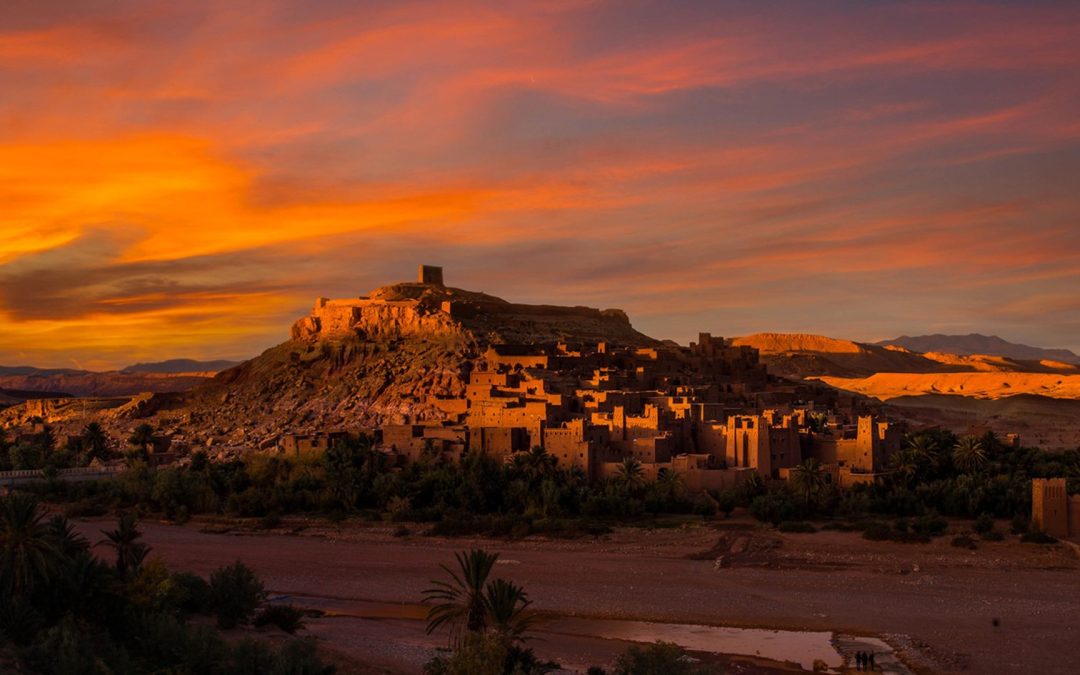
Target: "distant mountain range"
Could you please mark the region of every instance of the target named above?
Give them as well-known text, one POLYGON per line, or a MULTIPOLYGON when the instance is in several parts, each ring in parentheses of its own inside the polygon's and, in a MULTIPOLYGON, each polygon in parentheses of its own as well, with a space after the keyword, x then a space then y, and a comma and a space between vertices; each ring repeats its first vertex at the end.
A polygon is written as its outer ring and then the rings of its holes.
POLYGON ((0 406, 30 398, 71 396, 126 396, 146 392, 167 392, 184 391, 204 382, 218 372, 234 366, 239 362, 221 360, 199 361, 188 359, 175 359, 161 362, 136 364, 118 371, 98 372, 74 369, 51 369, 28 366, 0 366, 0 406))
POLYGON ((954 354, 963 356, 977 354, 1008 357, 1014 359, 1038 361, 1044 360, 1057 361, 1080 365, 1080 355, 1066 349, 1049 349, 1009 342, 997 336, 988 336, 980 334, 956 335, 935 334, 918 336, 903 336, 875 343, 881 346, 897 346, 917 352, 937 352, 954 354))
POLYGON ((119 371, 123 373, 158 373, 169 374, 192 373, 215 373, 239 365, 241 361, 220 360, 200 361, 189 359, 172 359, 166 361, 146 363, 139 363, 126 367, 119 371))

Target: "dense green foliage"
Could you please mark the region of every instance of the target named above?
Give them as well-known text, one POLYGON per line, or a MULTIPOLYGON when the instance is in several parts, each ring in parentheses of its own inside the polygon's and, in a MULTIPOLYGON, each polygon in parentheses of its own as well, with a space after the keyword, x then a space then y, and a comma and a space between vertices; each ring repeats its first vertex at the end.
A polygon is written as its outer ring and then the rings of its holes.
MULTIPOLYGON (((608 480, 590 482, 580 469, 559 469, 553 457, 539 448, 517 454, 506 464, 481 454, 469 454, 458 464, 432 452, 403 467, 390 466, 390 457, 373 449, 369 438, 335 445, 323 454, 286 457, 253 453, 237 460, 213 462, 197 452, 187 466, 151 469, 133 457, 128 470, 117 478, 89 483, 49 483, 35 488, 50 499, 69 502, 70 515, 100 515, 115 509, 138 507, 181 522, 196 514, 219 514, 258 519, 263 527, 277 527, 283 514, 356 515, 399 522, 430 522, 430 534, 518 537, 534 533, 562 536, 604 533, 615 522, 642 523, 662 514, 725 514, 744 506, 758 519, 776 525, 829 518, 862 520, 878 517, 986 517, 1014 519, 1013 531, 1023 531, 1030 516, 1031 477, 1069 477, 1071 492, 1080 489, 1080 450, 1057 454, 1003 445, 991 433, 982 438, 961 438, 937 429, 907 436, 884 481, 841 490, 829 480, 824 468, 813 458, 793 469, 790 484, 782 485, 755 477, 737 488, 713 493, 710 500, 688 493, 680 475, 664 469, 655 481, 647 480, 640 462, 628 458, 608 480)), ((95 430, 88 427, 80 443, 88 448, 99 442, 95 430)), ((81 450, 76 456, 85 459, 90 453, 81 450)), ((918 533, 935 537, 941 532, 918 533)))
POLYGON ((978 527, 993 532, 993 518, 1012 518, 1015 533, 1027 530, 1031 500, 1031 479, 1038 477, 1067 477, 1072 493, 1080 489, 1080 449, 1054 454, 1027 448, 1014 448, 1001 443, 991 434, 981 438, 957 438, 949 432, 935 429, 906 437, 901 451, 893 457, 891 471, 884 481, 843 490, 828 482, 821 466, 811 459, 793 470, 790 485, 769 487, 754 481, 715 496, 725 512, 735 505, 747 506, 757 519, 791 530, 795 521, 835 518, 862 520, 886 515, 902 519, 915 517, 910 533, 905 526, 890 535, 881 528, 890 526, 872 522, 866 523, 869 538, 917 541, 944 533, 946 523, 939 516, 980 518, 978 527))
POLYGON ((228 568, 214 574, 225 582, 209 585, 196 575, 172 573, 159 559, 146 560, 146 546, 140 542, 134 519, 125 515, 115 530, 106 534, 118 563, 111 565, 92 555, 89 542, 77 534, 63 516, 48 520, 32 496, 17 492, 0 500, 0 647, 7 665, 16 672, 58 674, 90 674, 162 672, 205 675, 243 673, 273 673, 281 675, 316 675, 332 671, 321 664, 311 641, 293 640, 275 648, 252 638, 229 643, 210 626, 188 623, 189 614, 224 604, 222 598, 242 597, 253 582, 245 577, 239 591, 231 586, 238 576, 228 568))
POLYGON ((642 481, 640 464, 630 463, 620 475, 608 481, 590 483, 579 469, 557 469, 554 458, 538 448, 515 456, 508 465, 481 454, 469 454, 460 464, 432 455, 397 469, 389 466, 386 454, 373 450, 365 438, 356 443, 336 445, 323 454, 288 458, 255 453, 233 461, 209 462, 198 452, 188 466, 151 469, 135 460, 118 478, 84 483, 55 482, 37 487, 48 499, 69 502, 72 515, 100 515, 115 509, 139 507, 180 522, 196 514, 224 514, 258 519, 272 527, 283 513, 377 516, 400 522, 432 522, 434 534, 518 536, 539 532, 558 535, 595 534, 608 531, 605 522, 631 520, 662 514, 715 513, 715 507, 688 494, 678 475, 667 471, 655 482, 642 481))

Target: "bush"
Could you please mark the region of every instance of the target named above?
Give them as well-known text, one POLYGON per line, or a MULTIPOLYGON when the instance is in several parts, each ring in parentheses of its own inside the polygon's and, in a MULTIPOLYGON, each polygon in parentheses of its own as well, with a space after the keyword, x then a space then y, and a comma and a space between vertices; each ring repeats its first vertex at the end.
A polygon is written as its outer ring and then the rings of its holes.
POLYGON ((790 520, 798 514, 798 507, 789 495, 779 492, 772 492, 754 498, 750 506, 750 510, 753 516, 760 521, 767 522, 775 526, 786 520, 790 520))
POLYGON ((406 525, 399 525, 393 529, 392 535, 399 538, 408 536, 412 533, 406 525))
POLYGON ((1005 537, 1003 533, 996 529, 991 529, 990 531, 986 532, 981 535, 982 539, 986 541, 1003 541, 1005 537))
POLYGON ((978 547, 976 542, 972 537, 965 535, 961 535, 953 538, 950 544, 955 547, 966 548, 970 550, 976 550, 978 547))
POLYGON ((298 630, 304 628, 303 612, 291 605, 272 604, 265 607, 256 615, 253 624, 257 627, 273 625, 290 634, 294 634, 298 630))
POLYGON ((948 521, 935 513, 928 513, 915 519, 911 525, 912 530, 916 533, 935 537, 944 535, 948 529, 948 521))
POLYGON ((239 624, 248 623, 261 603, 265 600, 266 594, 262 583, 251 569, 238 560, 232 565, 220 568, 210 576, 210 606, 217 618, 218 626, 222 628, 232 628, 239 624))
POLYGON ((183 572, 173 574, 173 580, 179 600, 179 608, 184 612, 190 614, 205 614, 211 612, 211 587, 202 577, 192 573, 183 572))
POLYGON ((695 663, 687 654, 685 649, 676 644, 660 641, 646 646, 631 646, 617 658, 614 671, 615 675, 707 675, 721 672, 711 666, 695 663))
POLYGON ((1057 539, 1043 532, 1034 530, 1024 533, 1021 537, 1021 541, 1025 543, 1048 544, 1053 544, 1057 543, 1057 539))
POLYGON ((891 539, 893 535, 893 531, 887 524, 879 522, 872 522, 863 529, 863 538, 873 541, 886 541, 891 539))
POLYGON ((818 530, 811 524, 804 521, 784 521, 777 526, 777 528, 780 532, 793 533, 814 533, 818 530))
POLYGON ((994 529, 994 523, 993 518, 989 514, 983 513, 976 518, 973 528, 975 532, 981 535, 985 535, 994 529))
POLYGON ((1011 522, 1011 534, 1021 535, 1029 530, 1030 526, 1030 521, 1028 517, 1022 513, 1014 516, 1011 522))

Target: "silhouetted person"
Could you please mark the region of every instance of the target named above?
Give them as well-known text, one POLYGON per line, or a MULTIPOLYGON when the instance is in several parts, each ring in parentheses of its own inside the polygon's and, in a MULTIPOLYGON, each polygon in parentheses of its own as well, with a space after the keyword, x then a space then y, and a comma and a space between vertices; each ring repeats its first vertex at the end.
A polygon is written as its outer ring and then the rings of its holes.
POLYGON ((864 655, 862 651, 856 652, 855 658, 857 670, 861 671, 863 669, 864 661, 864 655))
POLYGON ((868 662, 870 670, 876 670, 875 658, 875 654, 871 651, 868 656, 868 662))

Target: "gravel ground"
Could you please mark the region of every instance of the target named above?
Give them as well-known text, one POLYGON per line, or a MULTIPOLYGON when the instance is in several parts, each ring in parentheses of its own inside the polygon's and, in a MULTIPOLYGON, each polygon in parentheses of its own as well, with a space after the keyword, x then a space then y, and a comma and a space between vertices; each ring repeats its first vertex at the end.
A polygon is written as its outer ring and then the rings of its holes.
MULTIPOLYGON (((514 542, 391 536, 390 528, 355 525, 333 526, 289 520, 284 525, 302 532, 209 532, 220 527, 195 522, 183 527, 142 522, 145 539, 172 568, 205 573, 240 558, 254 568, 273 592, 319 598, 332 609, 362 606, 365 602, 415 604, 430 580, 441 575, 437 565, 452 562, 453 551, 481 545, 502 554, 495 573, 525 585, 538 610, 565 616, 842 632, 848 635, 877 635, 899 648, 905 661, 923 672, 1021 673, 1072 673, 1076 669, 1069 661, 1080 639, 1080 562, 1070 548, 1018 544, 1015 540, 982 544, 976 552, 950 547, 948 536, 927 544, 869 542, 852 533, 828 532, 780 535, 731 522, 722 530, 702 526, 668 530, 622 529, 596 540, 529 540, 514 542)), ((335 651, 390 670, 415 673, 439 640, 423 635, 422 622, 409 618, 370 619, 346 615, 310 621, 309 629, 335 651)), ((539 656, 577 664, 608 662, 624 645, 585 637, 574 640, 562 636, 533 644, 539 656)), ((77 527, 94 542, 113 521, 82 521, 77 527)), ((736 672, 777 672, 750 668, 742 663, 736 672)))

